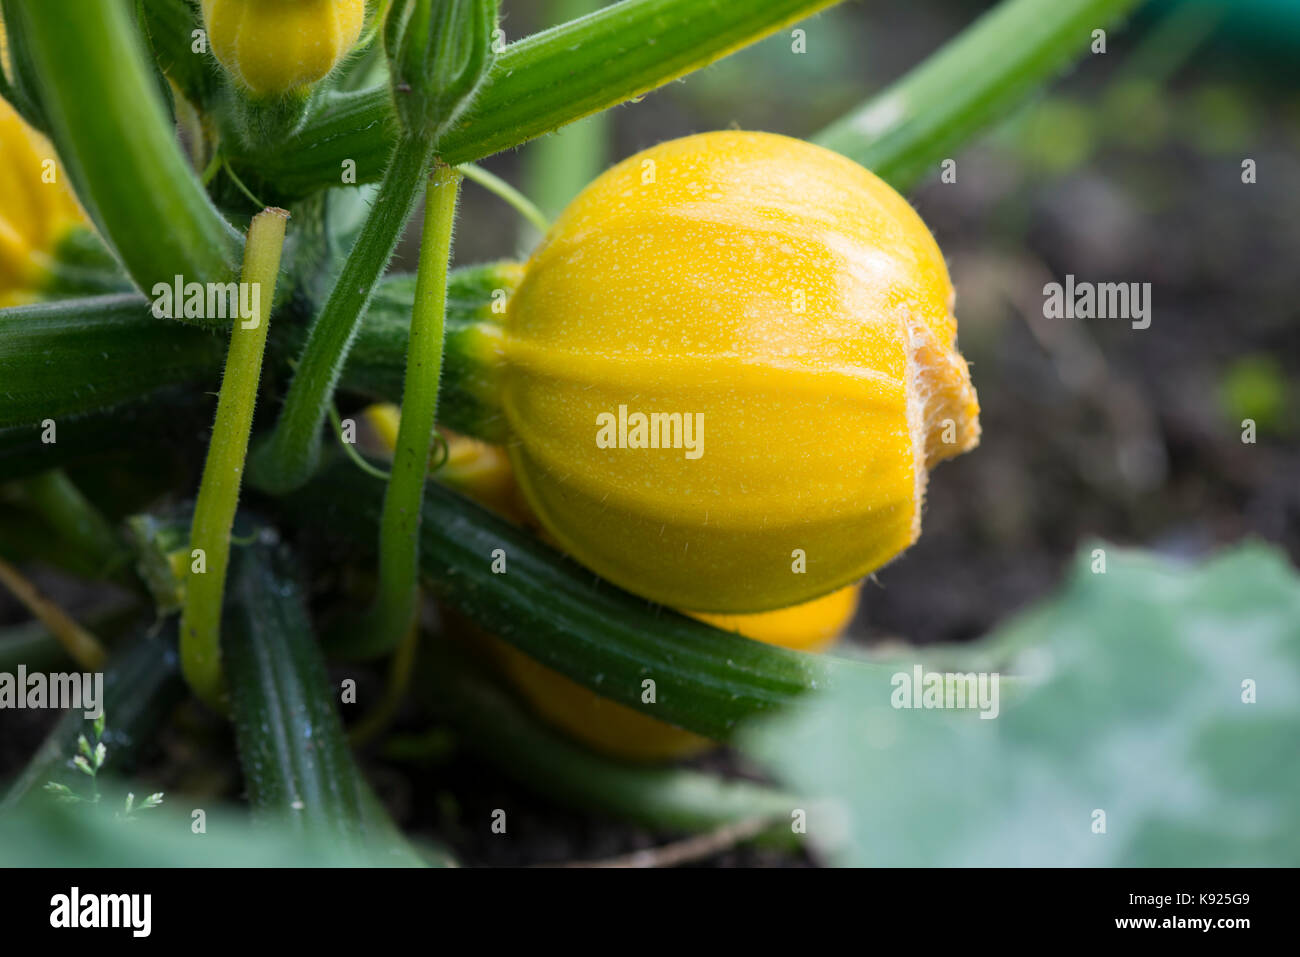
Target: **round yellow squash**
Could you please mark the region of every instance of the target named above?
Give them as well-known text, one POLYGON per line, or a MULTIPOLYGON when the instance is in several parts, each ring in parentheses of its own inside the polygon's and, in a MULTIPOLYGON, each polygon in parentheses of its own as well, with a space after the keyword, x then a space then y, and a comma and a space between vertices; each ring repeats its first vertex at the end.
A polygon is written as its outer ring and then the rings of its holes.
POLYGON ((325 77, 358 40, 365 18, 365 0, 202 0, 202 14, 213 53, 224 68, 252 93, 264 97, 276 96, 307 87, 325 77))
POLYGON ((619 163, 588 186, 562 214, 533 255, 508 306, 502 380, 504 409, 515 437, 510 449, 518 480, 542 524, 563 549, 602 576, 649 599, 695 611, 741 613, 788 607, 834 592, 888 562, 917 538, 928 468, 978 444, 978 404, 965 362, 956 350, 952 287, 939 247, 910 205, 879 178, 846 158, 802 141, 765 133, 713 132, 663 143, 619 163))

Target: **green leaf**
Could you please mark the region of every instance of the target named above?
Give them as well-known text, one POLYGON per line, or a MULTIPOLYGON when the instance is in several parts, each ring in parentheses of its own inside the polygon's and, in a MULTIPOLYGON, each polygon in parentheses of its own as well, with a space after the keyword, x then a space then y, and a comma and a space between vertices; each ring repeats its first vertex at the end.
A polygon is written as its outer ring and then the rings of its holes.
POLYGON ((1136 4, 1136 0, 1005 0, 891 86, 810 139, 857 161, 902 192, 931 172, 957 148, 1043 84, 1054 78, 1091 45, 1094 30, 1106 28, 1136 4))
POLYGON ((184 802, 184 809, 154 808, 149 815, 138 815, 145 805, 138 806, 128 822, 115 813, 125 806, 125 792, 110 793, 98 807, 84 803, 68 806, 47 800, 33 802, 0 817, 0 867, 241 867, 402 866, 411 862, 379 853, 363 854, 320 835, 304 837, 286 829, 252 823, 235 809, 194 799, 184 802))
POLYGON ((890 684, 844 680, 804 712, 756 726, 745 735, 747 746, 802 792, 839 799, 845 820, 808 820, 810 838, 835 847, 836 861, 853 865, 1132 866, 1296 866, 1300 860, 1300 761, 1300 579, 1279 552, 1252 544, 1192 568, 1154 555, 1107 548, 1107 570, 1094 575, 1091 555, 1082 556, 1062 594, 979 644, 1010 671, 1028 674, 1033 681, 991 721, 969 712, 893 709, 890 684), (1105 833, 1093 833, 1097 810, 1105 813, 1105 833), (1257 687, 1258 703, 1247 703, 1249 682, 1257 687))

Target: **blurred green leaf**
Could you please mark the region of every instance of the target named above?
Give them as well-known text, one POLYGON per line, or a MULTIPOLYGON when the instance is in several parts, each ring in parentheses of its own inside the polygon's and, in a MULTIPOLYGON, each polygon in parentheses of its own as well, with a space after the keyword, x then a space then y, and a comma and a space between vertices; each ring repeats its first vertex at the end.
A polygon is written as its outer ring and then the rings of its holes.
POLYGON ((1208 84, 1195 91, 1192 97, 1191 109, 1182 111, 1180 116, 1187 138, 1202 152, 1216 156, 1248 155, 1252 144, 1258 141, 1262 122, 1253 102, 1245 90, 1224 84, 1208 84))
POLYGON ((1110 140, 1125 148, 1140 151, 1154 151, 1165 145, 1170 125, 1167 91, 1154 82, 1139 78, 1111 84, 1101 99, 1101 114, 1099 128, 1106 132, 1110 140))
POLYGON ((1063 96, 1045 98, 1026 114, 1018 125, 1016 144, 1027 161, 1035 168, 1053 176, 1064 176, 1082 167, 1093 157, 1096 141, 1096 124, 1094 115, 1087 105, 1063 96))
POLYGON ((410 863, 376 851, 367 854, 322 836, 305 839, 288 828, 251 824, 246 816, 231 809, 168 794, 166 803, 143 816, 133 815, 127 821, 113 811, 125 807, 126 790, 108 794, 100 805, 65 805, 51 799, 28 802, 16 811, 0 816, 0 867, 171 867, 175 866, 252 867, 379 866, 410 863))
POLYGON ((1009 670, 1032 677, 1032 686, 1003 705, 996 720, 980 720, 974 711, 894 710, 889 687, 858 677, 841 683, 804 710, 751 727, 746 744, 798 791, 838 799, 844 818, 835 823, 809 813, 808 836, 831 850, 838 863, 861 865, 1221 866, 1300 865, 1300 579, 1279 552, 1251 544, 1195 567, 1144 553, 1107 548, 1108 571, 1093 575, 1091 552, 1085 551, 1062 594, 980 643, 1016 649, 1009 670), (1095 811, 1105 811, 1106 833, 1094 833, 1095 811), (1257 684, 1258 703, 1246 703, 1246 681, 1257 684))
POLYGON ((1253 419, 1260 430, 1265 432, 1282 430, 1287 409, 1287 382, 1280 364, 1274 357, 1267 355, 1248 355, 1235 360, 1225 372, 1219 386, 1219 401, 1230 422, 1238 423, 1245 419, 1253 419))

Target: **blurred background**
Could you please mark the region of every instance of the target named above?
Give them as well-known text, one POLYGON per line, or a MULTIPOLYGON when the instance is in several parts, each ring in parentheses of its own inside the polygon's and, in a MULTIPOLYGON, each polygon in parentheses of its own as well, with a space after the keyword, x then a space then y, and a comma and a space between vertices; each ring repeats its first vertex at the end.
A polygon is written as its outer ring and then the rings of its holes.
MULTIPOLYGON (((1300 2, 1292 0, 1152 0, 1123 28, 1109 31, 1105 54, 1086 54, 1070 73, 958 154, 956 183, 940 183, 938 171, 909 196, 945 251, 956 288, 960 348, 970 362, 982 405, 983 444, 932 474, 920 542, 869 582, 849 641, 868 649, 893 640, 927 644, 971 640, 1053 591, 1079 544, 1094 538, 1194 558, 1249 537, 1277 543, 1300 564, 1300 278, 1300 2), (1082 281, 1152 283, 1151 325, 1139 331, 1123 320, 1045 320, 1042 287, 1070 273, 1082 281), (1255 443, 1242 443, 1242 420, 1256 423, 1255 443), (1257 182, 1241 182, 1246 158, 1257 166, 1257 182)), ((553 214, 606 165, 668 138, 731 126, 809 137, 917 64, 991 5, 973 0, 872 0, 847 3, 800 24, 807 52, 795 53, 789 30, 640 100, 483 163, 553 214)), ((366 771, 405 829, 444 840, 468 866, 598 859, 650 846, 663 837, 564 809, 528 793, 457 748, 450 738, 415 765, 365 754, 366 771), (497 840, 477 823, 497 807, 511 807, 511 841, 497 840)), ((198 723, 167 734, 157 764, 165 789, 224 791, 239 781, 224 725, 198 723)), ((458 263, 524 256, 537 238, 502 201, 467 182, 456 239, 458 263)), ((603 5, 592 0, 502 0, 503 28, 510 41, 603 5)), ((0 778, 21 767, 55 715, 9 715, 0 742, 0 778)), ((709 860, 714 865, 805 862, 802 858, 742 847, 709 860)), ((708 767, 749 774, 732 754, 701 758, 708 767)), ((26 617, 0 594, 0 622, 26 617)), ((67 588, 38 571, 35 581, 66 596, 67 588)), ((414 267, 409 238, 394 269, 414 267)))

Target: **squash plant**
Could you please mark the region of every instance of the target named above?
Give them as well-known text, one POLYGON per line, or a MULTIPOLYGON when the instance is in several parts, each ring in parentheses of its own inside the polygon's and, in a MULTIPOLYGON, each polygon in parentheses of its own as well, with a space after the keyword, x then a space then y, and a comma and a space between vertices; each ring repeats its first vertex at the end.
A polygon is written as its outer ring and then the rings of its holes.
MULTIPOLYGON (((915 69, 807 142, 758 133, 714 133, 662 145, 604 174, 564 213, 530 260, 447 269, 462 180, 494 188, 542 227, 544 215, 473 162, 625 103, 833 5, 834 0, 622 0, 507 44, 494 0, 66 0, 60 4, 0 0, 8 50, 0 92, 29 142, 26 166, 5 167, 4 217, 49 186, 70 192, 0 250, 12 305, 0 311, 0 474, 53 536, 6 518, 5 550, 124 582, 166 627, 74 622, 8 575, 49 632, 0 641, 4 665, 110 648, 108 720, 126 743, 146 741, 181 689, 233 720, 252 807, 369 860, 413 860, 357 769, 338 718, 326 665, 387 658, 390 689, 352 733, 358 741, 381 734, 402 698, 418 698, 502 764, 560 798, 669 828, 788 817, 788 795, 691 771, 610 763, 534 721, 456 644, 420 634, 421 598, 435 599, 450 621, 487 633, 569 685, 703 739, 728 740, 740 725, 820 689, 878 677, 880 665, 794 650, 801 642, 674 612, 756 614, 821 598, 882 564, 915 538, 926 469, 976 444, 977 405, 955 336, 943 255, 899 193, 1081 54, 1134 0, 1005 0, 915 69), (640 476, 633 459, 597 459, 587 424, 597 398, 616 416, 619 395, 662 401, 684 415, 750 414, 738 441, 719 435, 713 471, 693 470, 689 450, 640 476), (439 428, 506 448, 540 529, 508 521, 458 491, 439 428), (66 477, 70 466, 121 470, 148 493, 147 509, 115 528, 66 477), (734 319, 767 309, 791 273, 807 297, 753 346, 797 358, 757 368, 734 319), (401 404, 390 464, 365 459, 352 445, 360 408, 377 401, 401 404), (419 265, 414 277, 385 272, 421 198, 419 265), (726 309, 691 285, 704 271, 717 283, 748 281, 726 309), (782 482, 782 457, 803 459, 816 483, 782 482), (808 575, 757 560, 808 549, 808 575), (876 382, 866 407, 836 403, 862 379, 876 382), (751 250, 726 268, 703 258, 726 244, 751 250), (367 183, 374 190, 358 226, 345 210, 367 183), (344 586, 343 567, 374 578, 373 588, 344 586), (687 172, 629 200, 656 173, 687 172), (870 501, 845 475, 873 474, 870 501), (205 449, 186 442, 212 420, 216 417, 205 449), (775 442, 783 419, 807 432, 775 442), (810 533, 803 544, 780 533, 802 523, 810 533), (294 729, 306 720, 316 734, 308 748, 294 729)), ((59 769, 78 728, 70 721, 57 730, 7 799, 30 804, 59 769)))

